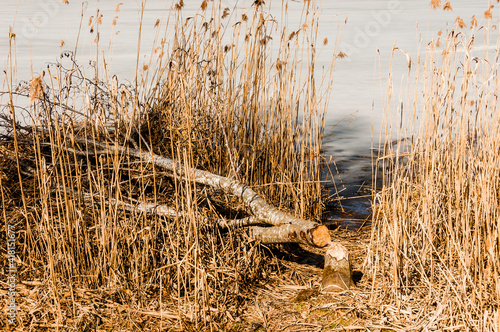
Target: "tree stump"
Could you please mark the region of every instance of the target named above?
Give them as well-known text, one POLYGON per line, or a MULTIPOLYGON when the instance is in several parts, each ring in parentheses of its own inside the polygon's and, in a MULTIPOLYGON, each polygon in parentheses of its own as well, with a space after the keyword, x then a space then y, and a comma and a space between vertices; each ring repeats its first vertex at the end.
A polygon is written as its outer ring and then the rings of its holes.
POLYGON ((323 291, 330 292, 340 292, 348 289, 354 285, 352 278, 352 268, 350 262, 348 250, 340 243, 330 243, 325 255, 325 260, 322 285, 323 291))

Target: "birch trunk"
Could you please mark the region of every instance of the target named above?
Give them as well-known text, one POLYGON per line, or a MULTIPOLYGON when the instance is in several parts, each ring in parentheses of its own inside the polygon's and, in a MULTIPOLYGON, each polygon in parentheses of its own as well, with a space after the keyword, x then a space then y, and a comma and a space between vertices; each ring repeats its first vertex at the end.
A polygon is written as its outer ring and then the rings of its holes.
POLYGON ((251 188, 235 180, 206 171, 188 167, 169 158, 157 155, 151 152, 146 152, 135 149, 122 147, 115 145, 110 145, 93 140, 80 138, 75 138, 77 142, 88 144, 99 150, 99 153, 107 152, 111 153, 115 151, 133 156, 154 164, 167 170, 171 171, 176 175, 183 178, 187 178, 198 183, 220 189, 227 193, 232 194, 240 198, 247 207, 249 207, 255 218, 265 223, 277 227, 252 227, 251 232, 255 239, 267 243, 284 243, 293 242, 307 244, 319 247, 323 247, 330 243, 331 239, 327 227, 311 221, 298 218, 288 213, 279 210, 275 207, 268 203, 251 188))
MULTIPOLYGON (((268 203, 251 188, 235 180, 198 169, 187 167, 171 159, 148 152, 144 152, 136 149, 126 148, 116 145, 112 146, 92 140, 77 138, 76 142, 94 145, 94 153, 105 153, 118 152, 139 158, 173 172, 177 176, 220 189, 227 193, 238 196, 251 210, 253 216, 238 220, 216 220, 220 227, 239 227, 248 226, 251 237, 264 243, 299 243, 322 247, 329 245, 328 249, 325 255, 325 263, 322 286, 325 291, 343 291, 353 286, 351 265, 348 251, 342 244, 332 242, 327 227, 314 222, 295 217, 288 213, 279 210, 268 203), (254 226, 261 222, 273 226, 267 227, 254 226), (96 151, 97 147, 101 151, 96 151)), ((142 211, 173 216, 179 215, 179 211, 165 206, 141 203, 134 208, 142 211)), ((122 203, 130 208, 132 204, 122 203)))

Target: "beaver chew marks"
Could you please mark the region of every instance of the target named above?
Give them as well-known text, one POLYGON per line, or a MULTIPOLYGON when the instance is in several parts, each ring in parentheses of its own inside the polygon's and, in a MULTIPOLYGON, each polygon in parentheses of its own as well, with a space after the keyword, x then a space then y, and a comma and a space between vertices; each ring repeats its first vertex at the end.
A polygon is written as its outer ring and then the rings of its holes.
POLYGON ((349 259, 349 254, 346 248, 342 245, 338 243, 330 243, 330 244, 325 255, 325 261, 322 285, 324 291, 329 292, 338 292, 346 290, 355 285, 352 279, 352 268, 349 259))

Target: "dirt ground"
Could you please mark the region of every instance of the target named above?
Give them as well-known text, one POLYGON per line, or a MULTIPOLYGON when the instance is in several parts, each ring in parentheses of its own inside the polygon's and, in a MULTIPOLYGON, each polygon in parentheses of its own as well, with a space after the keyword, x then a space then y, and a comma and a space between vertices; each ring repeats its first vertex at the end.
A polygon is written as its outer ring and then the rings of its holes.
POLYGON ((356 284, 356 288, 340 293, 324 293, 320 291, 324 253, 321 249, 303 248, 298 248, 292 256, 280 257, 282 264, 289 268, 285 275, 275 276, 275 285, 257 290, 254 303, 250 305, 248 311, 243 317, 243 321, 235 323, 231 326, 227 326, 228 330, 237 331, 311 331, 364 330, 368 327, 372 330, 382 329, 369 320, 372 311, 366 303, 369 296, 370 287, 362 271, 369 233, 367 229, 357 231, 337 230, 331 232, 333 239, 340 242, 349 249, 353 266, 353 278, 356 284))
MULTIPOLYGON (((208 315, 207 320, 214 319, 204 326, 194 325, 188 321, 180 321, 174 313, 175 308, 160 315, 157 311, 136 310, 126 305, 126 298, 135 295, 121 292, 114 294, 76 289, 59 289, 60 296, 66 297, 60 308, 54 308, 53 317, 40 317, 40 321, 57 322, 59 314, 63 324, 37 324, 20 328, 4 326, 8 331, 165 331, 308 331, 364 330, 376 331, 382 329, 369 319, 373 316, 373 309, 366 304, 370 294, 370 286, 362 271, 365 254, 370 232, 366 228, 358 231, 352 231, 337 229, 331 231, 332 239, 340 242, 349 249, 353 265, 353 278, 357 287, 342 293, 322 293, 320 289, 323 269, 324 250, 296 245, 287 245, 269 250, 268 254, 279 260, 283 271, 271 272, 265 284, 257 285, 250 290, 251 294, 245 294, 246 301, 242 303, 239 317, 228 312, 214 312, 215 315, 208 315), (73 316, 73 320, 64 317, 73 316), (79 314, 71 315, 72 311, 79 314)), ((43 295, 41 290, 51 288, 31 281, 19 284, 20 299, 18 310, 34 315, 46 311, 37 307, 35 299, 43 295)), ((44 296, 51 296, 49 291, 44 296)))

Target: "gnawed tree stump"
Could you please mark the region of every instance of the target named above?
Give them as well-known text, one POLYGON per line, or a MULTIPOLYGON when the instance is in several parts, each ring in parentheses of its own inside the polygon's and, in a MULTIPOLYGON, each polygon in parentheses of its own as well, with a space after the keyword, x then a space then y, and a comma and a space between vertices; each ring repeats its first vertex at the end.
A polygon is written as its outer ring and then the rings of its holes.
POLYGON ((341 244, 331 242, 326 252, 322 285, 323 290, 327 292, 340 292, 348 289, 354 285, 352 278, 352 270, 348 250, 341 244))
MULTIPOLYGON (((221 227, 248 227, 250 236, 254 239, 263 243, 299 243, 311 245, 317 247, 324 247, 329 245, 325 258, 325 268, 323 278, 323 289, 328 290, 333 289, 344 290, 353 285, 348 250, 339 243, 332 243, 327 227, 315 222, 298 218, 286 212, 278 210, 275 206, 268 203, 250 187, 239 182, 239 181, 194 168, 188 167, 169 158, 157 155, 153 153, 101 142, 84 138, 75 137, 75 141, 87 145, 87 148, 81 150, 96 154, 118 152, 139 158, 145 162, 149 162, 172 172, 175 176, 219 189, 239 197, 250 210, 253 216, 237 220, 214 220, 221 227), (267 224, 272 227, 254 226, 259 224, 267 224)), ((117 202, 127 208, 174 217, 184 214, 168 206, 143 203, 135 205, 123 202, 117 202)), ((115 199, 107 200, 117 203, 115 199)))

